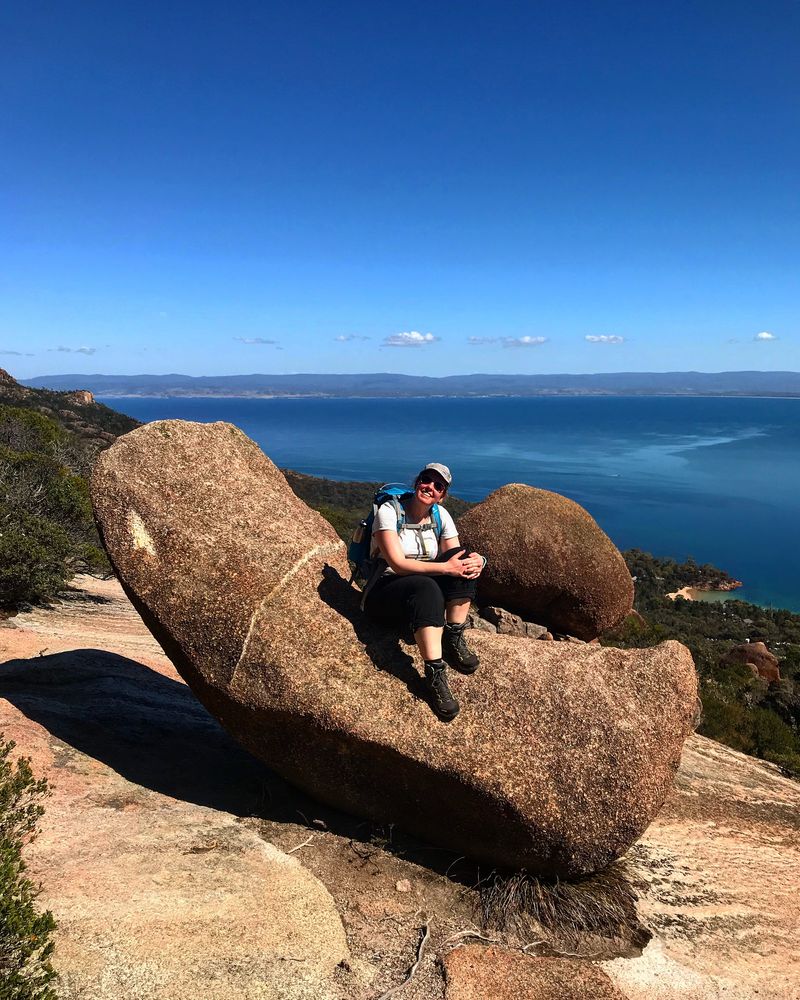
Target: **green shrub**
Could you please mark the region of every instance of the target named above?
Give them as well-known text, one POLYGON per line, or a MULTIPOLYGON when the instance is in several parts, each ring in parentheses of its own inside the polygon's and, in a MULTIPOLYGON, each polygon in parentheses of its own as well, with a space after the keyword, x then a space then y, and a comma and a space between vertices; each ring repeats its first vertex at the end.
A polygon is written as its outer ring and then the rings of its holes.
POLYGON ((640 648, 651 647, 659 644, 670 637, 668 630, 661 625, 650 623, 637 614, 630 614, 617 629, 604 635, 601 640, 602 644, 625 648, 640 648))
POLYGON ((83 572, 103 576, 112 573, 111 565, 103 549, 91 542, 85 542, 76 546, 70 561, 70 566, 73 572, 83 572))
POLYGON ((0 734, 0 1000, 55 1000, 56 994, 52 984, 57 976, 50 963, 54 946, 51 935, 55 925, 51 912, 39 913, 35 905, 37 890, 25 873, 25 865, 21 855, 23 844, 34 836, 39 819, 43 812, 40 801, 47 793, 47 781, 34 779, 28 759, 20 758, 13 765, 10 759, 15 743, 4 741, 0 734))
POLYGON ((100 548, 92 516, 88 485, 84 478, 73 473, 56 458, 43 453, 18 452, 0 443, 0 606, 12 607, 23 601, 45 600, 55 595, 75 571, 107 573, 110 567, 100 548))
POLYGON ((92 511, 87 481, 83 477, 71 474, 64 468, 51 480, 47 494, 47 507, 46 516, 64 527, 82 532, 88 527, 93 528, 92 511))
POLYGON ((730 700, 714 685, 703 685, 701 692, 703 710, 701 722, 698 730, 701 734, 742 752, 751 754, 754 750, 753 728, 751 715, 747 708, 735 700, 730 700))
POLYGON ((12 608, 23 602, 43 601, 55 596, 74 572, 108 573, 111 568, 101 548, 90 505, 87 476, 99 452, 113 440, 114 436, 137 427, 140 423, 97 403, 85 403, 65 393, 26 389, 0 382, 0 607, 12 608))
POLYGON ((773 712, 760 708, 756 708, 753 714, 755 751, 757 756, 770 760, 776 758, 787 758, 793 755, 797 755, 800 750, 793 730, 773 712))
POLYGON ((0 404, 0 444, 18 452, 39 452, 52 455, 65 441, 68 436, 67 432, 57 423, 44 415, 33 410, 0 404))
POLYGON ((81 528, 92 524, 92 514, 87 481, 82 477, 74 474, 56 459, 45 454, 30 452, 17 452, 0 445, 0 500, 29 514, 49 518, 66 527, 81 528))
POLYGON ((55 595, 64 585, 70 574, 67 559, 71 551, 71 543, 65 532, 57 525, 43 518, 33 516, 0 503, 0 607, 13 607, 22 602, 45 600, 55 595))

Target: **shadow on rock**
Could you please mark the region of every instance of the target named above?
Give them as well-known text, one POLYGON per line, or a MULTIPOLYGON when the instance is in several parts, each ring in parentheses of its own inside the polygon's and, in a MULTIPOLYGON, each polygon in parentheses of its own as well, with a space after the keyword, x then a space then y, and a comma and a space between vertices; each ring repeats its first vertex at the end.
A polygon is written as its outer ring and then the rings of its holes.
POLYGON ((318 593, 321 599, 350 623, 357 639, 364 647, 367 654, 377 668, 396 677, 404 683, 413 696, 428 703, 428 695, 424 682, 411 657, 402 647, 403 642, 414 644, 413 634, 404 635, 381 626, 370 620, 360 608, 361 593, 345 580, 335 568, 326 565, 323 570, 323 578, 318 588, 318 593))
POLYGON ((257 803, 260 785, 268 771, 245 752, 224 731, 183 684, 130 659, 108 651, 88 648, 47 655, 31 660, 10 660, 0 668, 0 694, 57 738, 82 753, 103 762, 132 783, 172 797, 240 815, 250 814, 257 803))
POLYGON ((475 867, 449 851, 427 845, 392 828, 383 828, 321 804, 267 768, 238 745, 196 699, 187 686, 122 655, 96 649, 81 649, 22 660, 12 660, 0 666, 0 695, 66 745, 105 764, 134 784, 181 800, 277 824, 313 824, 353 841, 357 855, 364 856, 379 848, 407 858, 471 886, 480 878, 475 867))
MULTIPOLYGON (((521 913, 507 900, 509 884, 525 904, 519 882, 472 862, 445 849, 431 846, 393 827, 381 827, 328 807, 297 789, 248 754, 216 723, 185 685, 121 655, 97 649, 80 649, 30 659, 9 661, 0 667, 0 695, 70 748, 103 763, 134 784, 177 799, 259 820, 264 834, 271 841, 284 824, 300 824, 327 831, 350 842, 343 847, 354 864, 369 865, 382 850, 475 891, 473 904, 489 926, 519 923, 521 913)), ((333 606, 352 619, 361 641, 377 651, 377 666, 407 680, 403 670, 417 675, 410 658, 399 649, 398 637, 374 637, 379 630, 365 621, 358 608, 356 592, 337 575, 322 585, 333 606)), ((599 945, 605 955, 632 953, 641 945, 640 928, 629 904, 624 913, 598 896, 593 884, 582 891, 579 883, 571 892, 599 913, 591 932, 607 939, 599 945)), ((528 917, 543 921, 562 942, 571 940, 542 903, 554 897, 544 884, 537 882, 535 905, 524 905, 528 917)), ((618 888, 613 897, 629 896, 618 888)), ((61 766, 69 766, 68 754, 61 766)), ((591 937, 593 949, 599 938, 591 937)))

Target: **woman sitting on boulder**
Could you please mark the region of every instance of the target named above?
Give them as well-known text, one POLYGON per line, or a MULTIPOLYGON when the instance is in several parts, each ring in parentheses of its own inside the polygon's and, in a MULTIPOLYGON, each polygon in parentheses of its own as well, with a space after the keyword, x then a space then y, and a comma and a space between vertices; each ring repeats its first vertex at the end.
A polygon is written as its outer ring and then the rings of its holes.
POLYGON ((458 714, 459 706, 450 690, 446 675, 446 663, 463 673, 473 673, 479 665, 478 657, 467 645, 464 634, 470 603, 475 594, 477 579, 485 565, 485 558, 475 553, 469 553, 460 545, 456 527, 451 516, 443 507, 439 507, 441 534, 431 509, 442 502, 452 481, 450 469, 436 462, 426 464, 415 479, 413 494, 403 498, 401 523, 398 531, 398 514, 392 503, 386 501, 378 509, 372 529, 371 557, 381 560, 377 579, 371 579, 363 608, 375 621, 392 626, 410 626, 425 666, 425 677, 434 709, 441 720, 450 721, 458 714))

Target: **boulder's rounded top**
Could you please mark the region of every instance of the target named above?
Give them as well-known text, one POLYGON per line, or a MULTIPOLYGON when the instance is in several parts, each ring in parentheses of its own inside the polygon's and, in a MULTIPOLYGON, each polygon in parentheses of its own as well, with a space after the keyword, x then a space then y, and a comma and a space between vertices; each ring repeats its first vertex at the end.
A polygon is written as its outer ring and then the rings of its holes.
POLYGON ((478 599, 483 604, 496 604, 546 625, 552 629, 589 640, 617 626, 632 609, 633 583, 621 553, 584 508, 561 494, 517 483, 501 487, 458 519, 459 539, 471 549, 487 556, 488 564, 478 583, 478 599))

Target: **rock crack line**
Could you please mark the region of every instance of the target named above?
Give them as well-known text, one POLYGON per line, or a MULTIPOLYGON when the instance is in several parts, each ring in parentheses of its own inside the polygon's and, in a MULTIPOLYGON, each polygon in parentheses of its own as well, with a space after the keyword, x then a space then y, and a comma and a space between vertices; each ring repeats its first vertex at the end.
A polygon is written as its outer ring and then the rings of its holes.
POLYGON ((342 544, 338 539, 337 541, 320 544, 311 549, 295 562, 257 605, 253 612, 240 655, 231 675, 229 686, 233 684, 240 666, 243 661, 248 650, 257 621, 262 611, 274 597, 279 590, 285 586, 287 582, 315 557, 331 553, 339 549, 342 544))

